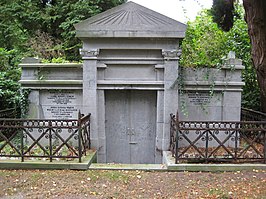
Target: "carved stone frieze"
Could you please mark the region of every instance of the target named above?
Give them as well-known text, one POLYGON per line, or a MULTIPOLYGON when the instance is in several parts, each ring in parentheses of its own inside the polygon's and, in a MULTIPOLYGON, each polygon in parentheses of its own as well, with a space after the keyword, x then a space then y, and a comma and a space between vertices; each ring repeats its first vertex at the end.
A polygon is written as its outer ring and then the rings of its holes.
POLYGON ((182 53, 182 50, 180 49, 176 49, 178 50, 162 50, 162 54, 165 59, 179 59, 182 53))

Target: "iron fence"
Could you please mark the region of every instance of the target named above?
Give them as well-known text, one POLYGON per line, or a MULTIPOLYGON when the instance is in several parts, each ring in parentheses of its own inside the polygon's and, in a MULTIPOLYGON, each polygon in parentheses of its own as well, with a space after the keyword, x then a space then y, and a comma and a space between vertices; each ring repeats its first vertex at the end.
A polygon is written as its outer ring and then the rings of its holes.
POLYGON ((245 108, 241 108, 241 120, 244 121, 266 121, 266 113, 261 113, 263 112, 256 111, 249 109, 245 108))
POLYGON ((17 114, 17 112, 16 108, 9 108, 11 109, 0 110, 0 118, 15 118, 17 114))
POLYGON ((27 159, 44 159, 50 161, 62 159, 69 160, 77 159, 81 162, 82 157, 91 146, 90 139, 90 114, 85 116, 79 113, 77 120, 56 120, 48 119, 44 120, 34 119, 0 119, 0 159, 19 159, 23 162, 27 159))
MULTIPOLYGON (((177 128, 179 124, 178 125, 178 120, 177 120, 175 115, 174 114, 170 114, 171 121, 170 122, 170 150, 172 154, 173 157, 177 157, 177 150, 176 146, 177 140, 177 128)), ((178 115, 177 116, 178 118, 178 115)))
POLYGON ((257 162, 266 163, 266 121, 252 121, 230 122, 206 121, 179 121, 177 116, 171 114, 170 143, 170 148, 175 159, 176 163, 183 162, 232 162, 236 163, 247 162, 257 162))

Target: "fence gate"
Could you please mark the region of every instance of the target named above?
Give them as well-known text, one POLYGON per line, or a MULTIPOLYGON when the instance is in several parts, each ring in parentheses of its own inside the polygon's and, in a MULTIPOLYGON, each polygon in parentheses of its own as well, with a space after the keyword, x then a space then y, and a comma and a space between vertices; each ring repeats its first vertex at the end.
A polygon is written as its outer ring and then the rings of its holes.
POLYGON ((106 97, 106 132, 107 148, 106 146, 107 154, 107 162, 124 163, 155 163, 155 146, 156 124, 156 91, 145 91, 125 90, 123 91, 106 91, 105 95, 106 97))

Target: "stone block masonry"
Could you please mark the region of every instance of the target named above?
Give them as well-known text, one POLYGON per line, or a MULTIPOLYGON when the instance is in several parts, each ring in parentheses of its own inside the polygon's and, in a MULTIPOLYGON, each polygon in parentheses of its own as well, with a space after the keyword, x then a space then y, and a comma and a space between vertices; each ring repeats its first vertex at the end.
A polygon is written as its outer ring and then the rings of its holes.
POLYGON ((91 113, 91 137, 92 147, 97 150, 97 161, 105 163, 137 163, 148 164, 161 163, 163 151, 169 150, 170 140, 170 113, 181 112, 182 102, 186 101, 186 107, 189 113, 186 119, 191 120, 209 119, 218 120, 239 120, 242 82, 240 77, 242 66, 239 60, 229 57, 227 65, 219 71, 215 69, 211 70, 208 81, 204 79, 206 69, 195 70, 191 69, 185 69, 183 75, 179 76, 179 60, 181 53, 179 43, 185 37, 186 25, 132 2, 128 2, 92 17, 74 25, 77 37, 82 40, 83 46, 80 52, 84 64, 41 64, 39 60, 31 58, 26 59, 21 63, 22 71, 21 83, 24 88, 31 88, 29 117, 62 119, 67 118, 76 118, 78 109, 84 114, 91 113), (180 78, 184 79, 184 95, 179 95, 178 88, 178 82, 180 78), (205 107, 208 113, 204 115, 201 107, 205 107), (235 70, 230 70, 232 63, 235 70), (210 90, 213 94, 209 96, 210 90))

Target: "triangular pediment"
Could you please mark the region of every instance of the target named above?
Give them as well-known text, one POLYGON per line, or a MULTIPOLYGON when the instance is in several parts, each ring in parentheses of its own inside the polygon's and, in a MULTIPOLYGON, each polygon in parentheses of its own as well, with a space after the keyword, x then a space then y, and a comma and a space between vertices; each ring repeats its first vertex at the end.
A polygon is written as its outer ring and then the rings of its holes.
POLYGON ((128 2, 99 14, 85 20, 75 25, 77 33, 77 37, 164 37, 183 38, 185 34, 186 25, 147 8, 133 2, 128 2))

